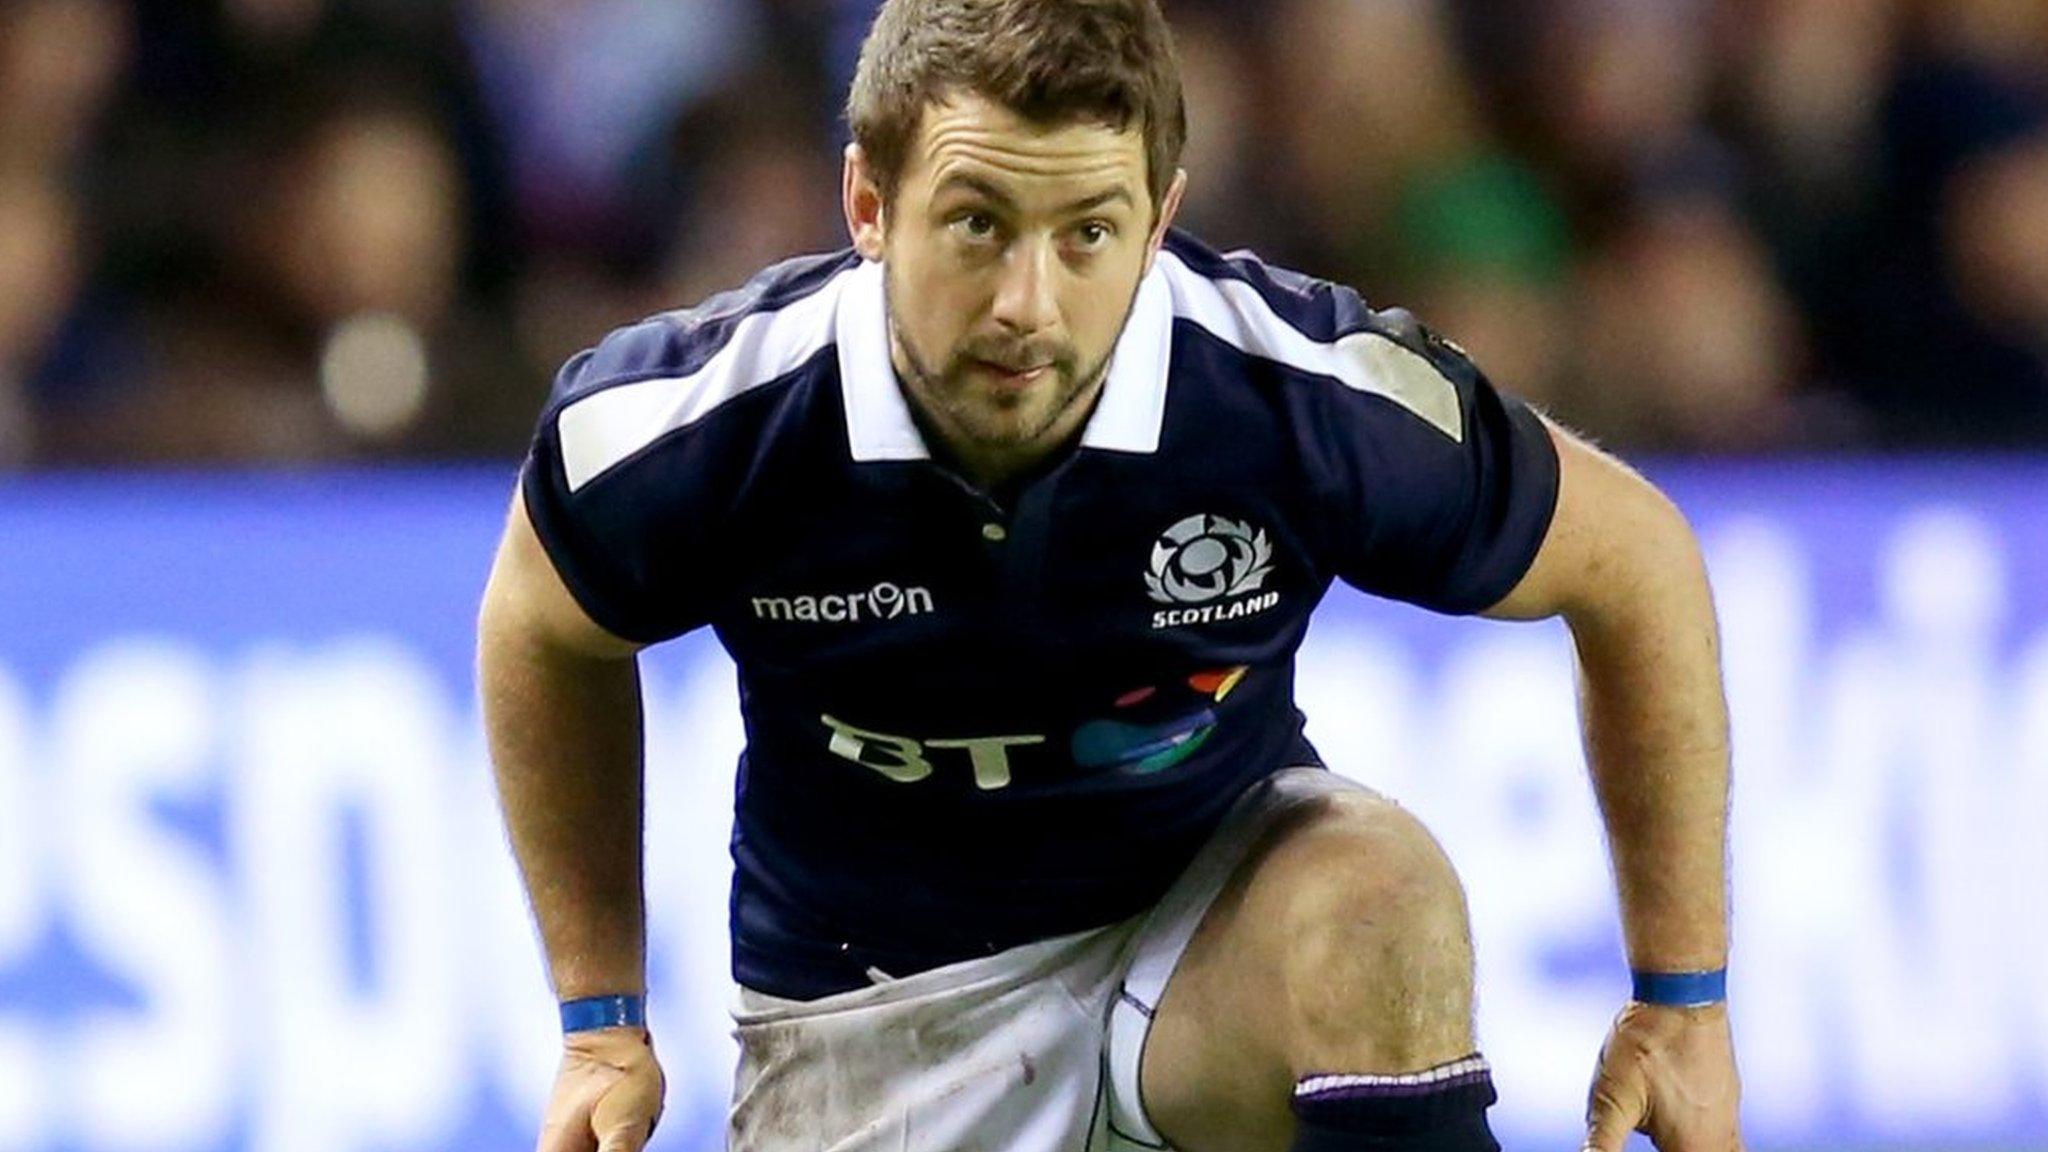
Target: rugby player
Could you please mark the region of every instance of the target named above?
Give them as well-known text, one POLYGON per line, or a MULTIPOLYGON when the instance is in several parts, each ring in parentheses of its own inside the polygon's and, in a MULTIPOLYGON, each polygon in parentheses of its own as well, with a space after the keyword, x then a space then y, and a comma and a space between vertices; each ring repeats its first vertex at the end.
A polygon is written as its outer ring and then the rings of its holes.
POLYGON ((1313 607, 1334 579, 1443 612, 1567 620, 1583 672, 1583 721, 1636 983, 1595 1066, 1586 1146, 1616 1152, 1636 1128, 1667 1152, 1737 1148, 1737 1079, 1725 1006, 1727 738, 1712 608, 1695 539, 1675 508, 1640 477, 1493 387, 1455 346, 1344 287, 1212 249, 1173 228, 1185 121, 1170 38, 1154 0, 888 0, 870 30, 852 87, 842 193, 851 249, 772 266, 740 289, 617 331, 564 366, 540 424, 482 607, 479 659, 500 798, 563 1009, 564 1054, 539 1143, 544 1152, 640 1149, 659 1116, 663 1080, 644 1021, 641 717, 634 652, 699 627, 713 627, 738 664, 748 744, 737 782, 732 923, 740 1062, 727 1142, 735 1150, 1495 1150, 1485 1114, 1496 1095, 1474 1032, 1472 952, 1462 888, 1431 835, 1400 807, 1322 768, 1292 701, 1292 659, 1313 607))

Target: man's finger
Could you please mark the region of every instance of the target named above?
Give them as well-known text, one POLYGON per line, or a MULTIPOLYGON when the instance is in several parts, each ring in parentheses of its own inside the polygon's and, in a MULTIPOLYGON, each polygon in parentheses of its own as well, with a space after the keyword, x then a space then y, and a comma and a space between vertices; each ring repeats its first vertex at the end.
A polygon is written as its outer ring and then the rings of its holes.
POLYGON ((543 1124, 536 1147, 536 1152, 587 1152, 595 1145, 589 1133, 588 1114, 563 1118, 550 1118, 543 1124))
POLYGON ((1623 1152, 1628 1135, 1637 1128, 1642 1118, 1640 1107, 1632 1108, 1617 1097, 1610 1082, 1603 1077, 1594 1086, 1589 1103, 1587 1119, 1589 1135, 1580 1152, 1623 1152))
POLYGON ((653 1124, 648 1124, 616 1128, 604 1134, 597 1148, 597 1152, 642 1152, 653 1132, 653 1124))
POLYGON ((592 1119, 592 1126, 599 1138, 597 1152, 640 1152, 651 1138, 660 1107, 658 1098, 646 1099, 650 1093, 644 1089, 637 1091, 622 1089, 601 1102, 592 1119))

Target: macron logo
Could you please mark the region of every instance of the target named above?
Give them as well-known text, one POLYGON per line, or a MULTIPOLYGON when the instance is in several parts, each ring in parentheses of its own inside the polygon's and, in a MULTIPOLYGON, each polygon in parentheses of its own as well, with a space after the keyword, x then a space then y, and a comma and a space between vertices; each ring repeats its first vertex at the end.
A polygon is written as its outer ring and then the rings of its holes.
POLYGON ((841 594, 751 597, 751 607, 756 618, 772 621, 854 623, 863 620, 888 620, 931 613, 935 608, 930 589, 921 586, 903 587, 884 580, 868 590, 841 594))

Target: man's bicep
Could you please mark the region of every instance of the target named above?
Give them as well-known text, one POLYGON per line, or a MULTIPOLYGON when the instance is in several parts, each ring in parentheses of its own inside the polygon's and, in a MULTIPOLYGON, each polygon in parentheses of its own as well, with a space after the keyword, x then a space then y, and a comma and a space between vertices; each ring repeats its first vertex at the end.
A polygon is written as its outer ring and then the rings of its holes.
POLYGON ((515 492, 484 597, 481 630, 485 644, 496 634, 509 630, 582 656, 623 658, 637 651, 640 645, 617 636, 594 621, 567 586, 533 526, 523 495, 515 492))
POLYGON ((1557 450, 1559 491, 1548 529, 1528 569, 1511 591, 1482 614, 1500 619, 1536 619, 1591 608, 1607 597, 1625 593, 1645 568, 1663 556, 1675 561, 1696 548, 1683 516, 1663 494, 1628 466, 1546 419, 1544 423, 1557 450))

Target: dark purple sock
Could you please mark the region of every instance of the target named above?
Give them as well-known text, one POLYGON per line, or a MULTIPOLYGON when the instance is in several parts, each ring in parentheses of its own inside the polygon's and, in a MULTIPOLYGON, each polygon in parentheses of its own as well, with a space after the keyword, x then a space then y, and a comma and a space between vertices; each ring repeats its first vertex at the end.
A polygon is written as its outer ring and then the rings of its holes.
POLYGON ((1476 1054, 1417 1073, 1394 1075, 1319 1074, 1305 1078, 1296 1084, 1292 1107, 1298 1119, 1298 1134, 1289 1152, 1500 1152, 1484 1115, 1497 1098, 1486 1060, 1476 1054))

